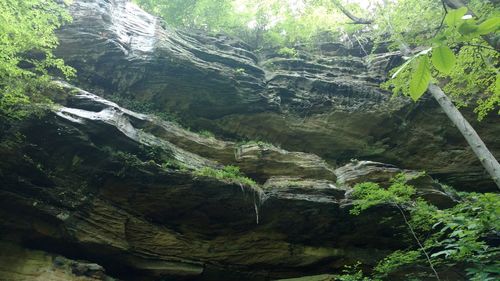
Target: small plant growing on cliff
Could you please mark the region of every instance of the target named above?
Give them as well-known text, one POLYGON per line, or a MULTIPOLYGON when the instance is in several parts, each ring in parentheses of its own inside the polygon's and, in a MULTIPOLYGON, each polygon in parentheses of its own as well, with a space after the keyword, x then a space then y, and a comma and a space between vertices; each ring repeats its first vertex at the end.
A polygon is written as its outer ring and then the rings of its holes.
POLYGON ((106 98, 116 103, 120 106, 134 111, 146 114, 150 114, 155 116, 162 120, 171 122, 181 127, 182 127, 179 117, 172 113, 158 107, 158 105, 154 103, 145 101, 135 100, 132 98, 115 94, 111 95, 106 95, 106 98))
POLYGON ((208 138, 215 138, 215 134, 207 130, 201 130, 203 131, 199 131, 198 134, 203 137, 208 138))
POLYGON ((161 163, 163 158, 165 158, 169 153, 166 152, 161 146, 157 145, 141 145, 142 154, 143 154, 146 159, 152 160, 157 163, 161 163))
POLYGON ((179 161, 171 159, 172 160, 168 160, 162 163, 161 166, 164 169, 171 169, 183 171, 187 171, 188 169, 188 167, 184 164, 179 161))
POLYGON ((234 183, 238 183, 243 184, 249 186, 257 186, 257 183, 253 180, 247 177, 240 171, 239 167, 229 165, 224 167, 223 169, 216 169, 208 167, 204 167, 196 171, 195 174, 199 176, 203 176, 215 178, 219 180, 234 183))
POLYGON ((416 195, 414 187, 405 183, 405 178, 404 174, 401 174, 392 179, 392 183, 390 187, 386 189, 380 187, 380 185, 376 183, 370 182, 361 183, 354 186, 354 191, 352 196, 359 200, 355 201, 354 207, 350 212, 351 214, 358 215, 363 211, 373 206, 384 204, 390 204, 401 207, 411 201, 412 196, 416 195))
POLYGON ((334 275, 333 279, 330 280, 332 281, 380 281, 378 280, 372 279, 364 275, 361 269, 359 269, 359 268, 361 264, 362 263, 358 262, 356 264, 352 265, 346 265, 340 275, 334 275))
POLYGON ((119 177, 125 177, 128 172, 132 169, 143 165, 144 164, 136 155, 126 152, 121 151, 117 151, 112 153, 114 159, 115 158, 118 162, 122 163, 121 169, 119 171, 115 172, 115 175, 119 177))
POLYGON ((235 74, 235 75, 239 76, 244 74, 245 73, 245 69, 243 68, 238 68, 234 70, 235 74))
POLYGON ((262 147, 273 147, 280 148, 280 146, 279 144, 275 144, 268 142, 260 140, 250 140, 246 141, 242 141, 237 143, 238 146, 245 145, 256 145, 262 147))
POLYGON ((295 48, 281 47, 277 52, 277 54, 290 58, 296 58, 298 57, 298 53, 296 49, 295 48))

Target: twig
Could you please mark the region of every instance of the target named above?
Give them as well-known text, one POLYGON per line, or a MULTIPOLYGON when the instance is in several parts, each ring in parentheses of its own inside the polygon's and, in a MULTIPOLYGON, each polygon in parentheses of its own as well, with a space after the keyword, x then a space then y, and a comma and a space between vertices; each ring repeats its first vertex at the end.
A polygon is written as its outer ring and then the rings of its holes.
POLYGON ((498 52, 500 52, 500 51, 493 48, 489 46, 486 46, 478 44, 465 44, 462 46, 472 46, 486 49, 491 50, 498 52))
POLYGON ((356 35, 353 35, 354 39, 355 38, 362 50, 365 54, 367 57, 368 55, 368 54, 365 49, 356 35))
POLYGON ((442 5, 445 12, 447 15, 448 12, 445 1, 443 0, 441 0, 442 5))
POLYGON ((337 0, 332 0, 333 4, 343 13, 349 18, 353 21, 354 24, 372 24, 374 20, 361 18, 355 16, 348 10, 337 0))
POLYGON ((444 21, 448 13, 448 10, 444 1, 445 0, 441 0, 442 5, 444 10, 444 13, 440 24, 433 37, 436 37, 439 32, 442 28, 444 24, 444 21))
POLYGON ((441 280, 438 274, 433 265, 432 261, 431 261, 429 256, 425 249, 416 235, 413 228, 407 219, 407 218, 402 209, 397 203, 394 203, 394 204, 399 210, 403 217, 406 224, 409 228, 414 238, 422 251, 425 255, 428 262, 431 268, 435 275, 437 280, 439 281, 441 280))
POLYGON ((391 77, 391 79, 392 79, 396 78, 399 73, 407 66, 416 58, 419 56, 423 55, 427 55, 432 49, 433 48, 428 48, 418 53, 410 58, 401 66, 400 67, 391 77))
POLYGON ((481 52, 478 51, 478 53, 485 66, 489 67, 491 69, 498 75, 500 73, 495 66, 491 64, 487 61, 486 60, 481 52))

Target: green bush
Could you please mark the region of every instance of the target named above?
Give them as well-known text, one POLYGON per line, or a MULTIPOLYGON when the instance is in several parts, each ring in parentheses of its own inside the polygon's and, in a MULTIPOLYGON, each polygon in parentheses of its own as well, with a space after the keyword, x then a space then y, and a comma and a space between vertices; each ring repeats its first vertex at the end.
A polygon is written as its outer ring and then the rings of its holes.
POLYGON ((249 186, 257 186, 257 183, 253 180, 245 176, 239 169, 239 167, 229 165, 224 167, 223 169, 216 169, 208 167, 204 167, 196 171, 195 174, 199 176, 203 176, 215 178, 219 180, 234 183, 240 183, 249 186))
POLYGON ((203 137, 208 138, 215 138, 215 137, 214 133, 211 132, 207 130, 201 130, 203 131, 199 131, 198 134, 203 137))
POLYGON ((50 0, 44 1, 38 0, 30 1, 0 1, 0 114, 9 118, 16 119, 24 118, 32 113, 32 104, 45 104, 50 101, 43 95, 53 90, 50 76, 55 75, 68 78, 75 76, 75 70, 53 55, 52 50, 58 46, 58 40, 54 31, 71 20, 69 13, 56 1, 50 0))
MULTIPOLYGON (((383 204, 389 204, 398 208, 407 226, 415 239, 415 245, 407 249, 397 251, 384 258, 374 269, 374 278, 382 278, 387 281, 391 274, 402 270, 403 266, 417 267, 430 266, 434 273, 429 272, 425 278, 437 276, 439 271, 452 269, 458 271, 465 267, 463 274, 467 276, 469 280, 500 280, 500 247, 492 241, 498 240, 500 235, 500 193, 455 193, 460 195, 459 202, 453 207, 446 209, 439 209, 416 195, 415 189, 406 183, 403 175, 399 175, 392 182, 391 186, 384 188, 375 183, 362 183, 355 185, 353 193, 353 208, 350 212, 355 215, 373 206, 383 204)), ((426 273, 420 271, 420 275, 426 273)))
POLYGON ((290 58, 296 58, 298 55, 298 53, 296 49, 295 48, 281 47, 277 52, 277 54, 290 58))

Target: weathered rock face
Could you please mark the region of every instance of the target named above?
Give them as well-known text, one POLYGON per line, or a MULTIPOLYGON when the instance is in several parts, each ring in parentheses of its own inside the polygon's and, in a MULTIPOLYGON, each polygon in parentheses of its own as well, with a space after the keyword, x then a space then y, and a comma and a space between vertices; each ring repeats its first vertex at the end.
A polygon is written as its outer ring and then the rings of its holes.
MULTIPOLYGON (((398 59, 397 54, 381 54, 366 60, 362 51, 350 49, 338 43, 323 44, 320 54, 299 50, 297 58, 284 58, 271 51, 255 54, 245 44, 225 36, 212 37, 193 32, 189 33, 174 30, 126 0, 75 1, 71 8, 75 20, 60 32, 61 45, 57 54, 79 70, 79 85, 105 95, 116 95, 143 103, 149 103, 155 109, 179 116, 185 125, 197 129, 207 129, 227 138, 262 140, 279 145, 285 149, 317 154, 333 165, 341 165, 353 158, 391 163, 405 168, 423 170, 460 188, 492 188, 492 184, 459 133, 448 121, 434 101, 425 100, 415 106, 407 100, 395 98, 377 88, 386 72, 398 59)), ((500 134, 495 116, 475 126, 495 155, 500 154, 500 146, 495 137, 500 134)), ((469 113, 469 120, 475 120, 474 116, 469 113)))
MULTIPOLYGON (((75 21, 60 31, 61 45, 57 53, 80 71, 74 86, 61 82, 60 106, 42 116, 16 123, 0 122, 0 242, 0 273, 11 280, 32 280, 30 275, 42 280, 196 280, 270 280, 334 272, 358 260, 370 267, 388 253, 412 243, 398 212, 389 206, 381 206, 357 216, 350 215, 350 192, 355 183, 373 180, 384 185, 395 174, 403 172, 423 197, 441 207, 455 203, 430 176, 417 177, 418 172, 408 169, 422 169, 452 182, 489 188, 490 183, 459 135, 430 100, 414 105, 402 99, 394 99, 378 89, 378 84, 396 56, 386 53, 368 63, 358 51, 333 43, 322 46, 322 54, 300 51, 297 58, 282 58, 271 51, 255 54, 241 42, 223 36, 213 37, 176 31, 125 0, 76 0, 70 7, 75 21), (183 123, 195 129, 210 129, 227 140, 201 135, 182 128, 175 123, 124 108, 107 99, 115 96, 148 104, 155 109, 180 116, 183 123), (224 165, 235 165, 258 182, 255 186, 245 186, 230 178, 218 180, 200 174, 200 167, 218 169, 224 165), (241 139, 264 140, 240 143, 241 139)), ((489 118, 478 127, 495 154, 500 150, 495 138, 499 128, 489 118)))
POLYGON ((17 281, 20 280, 46 281, 113 281, 114 279, 104 274, 104 269, 100 266, 96 264, 87 262, 73 261, 61 256, 52 255, 42 251, 27 250, 13 244, 0 243, 1 252, 0 253, 0 275, 1 280, 17 281))
POLYGON ((99 1, 75 1, 71 8, 74 19, 73 24, 64 28, 60 34, 61 45, 57 53, 79 69, 79 77, 94 87, 100 87, 109 93, 116 93, 143 101, 149 101, 157 104, 159 108, 174 112, 179 111, 190 112, 199 117, 219 117, 235 112, 250 112, 271 106, 261 92, 264 88, 264 71, 256 65, 256 57, 236 42, 228 42, 221 38, 191 36, 162 26, 160 20, 146 13, 130 2, 125 0, 99 1), (236 69, 245 69, 244 73, 239 73, 236 69))
MULTIPOLYGON (((1 269, 17 280, 28 280, 30 272, 46 266, 49 273, 70 280, 105 280, 106 274, 125 280, 161 280, 165 278, 176 280, 269 280, 337 270, 347 263, 361 260, 367 265, 373 264, 385 254, 411 243, 406 229, 394 227, 401 223, 396 211, 387 206, 382 206, 372 212, 354 217, 348 213, 350 202, 346 195, 356 178, 379 180, 382 174, 389 176, 396 171, 395 167, 366 162, 366 168, 348 166, 335 170, 317 156, 304 153, 290 152, 261 143, 242 145, 200 136, 148 115, 138 114, 90 93, 63 84, 65 91, 74 93, 58 108, 39 119, 35 118, 10 127, 2 133, 0 151, 0 239, 77 260, 86 260, 100 265, 87 273, 85 263, 66 261, 72 266, 82 269, 87 277, 72 277, 76 272, 57 267, 54 260, 38 255, 25 257, 26 264, 35 259, 36 268, 25 268, 19 276, 9 271, 8 264, 13 262, 11 254, 6 254, 7 268, 1 269), (252 171, 265 185, 252 187, 196 175, 200 167, 219 167, 220 163, 240 165, 244 170, 252 171), (364 170, 379 167, 373 176, 364 170)), ((424 183, 416 186, 434 202, 451 202, 450 197, 436 186, 424 183)))

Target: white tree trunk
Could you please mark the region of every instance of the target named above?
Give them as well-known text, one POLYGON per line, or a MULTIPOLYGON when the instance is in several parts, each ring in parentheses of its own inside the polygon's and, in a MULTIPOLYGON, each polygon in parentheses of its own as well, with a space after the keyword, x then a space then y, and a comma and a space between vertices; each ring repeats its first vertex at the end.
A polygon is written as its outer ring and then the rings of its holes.
POLYGON ((493 179, 499 189, 500 189, 500 165, 499 163, 488 149, 474 129, 453 104, 451 100, 444 94, 440 87, 430 84, 428 88, 429 91, 438 102, 451 121, 460 131, 465 138, 475 154, 479 159, 481 163, 493 179))

